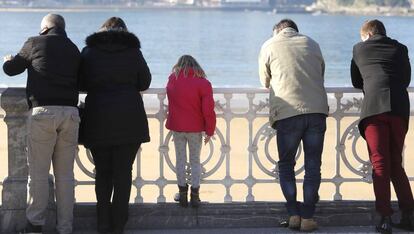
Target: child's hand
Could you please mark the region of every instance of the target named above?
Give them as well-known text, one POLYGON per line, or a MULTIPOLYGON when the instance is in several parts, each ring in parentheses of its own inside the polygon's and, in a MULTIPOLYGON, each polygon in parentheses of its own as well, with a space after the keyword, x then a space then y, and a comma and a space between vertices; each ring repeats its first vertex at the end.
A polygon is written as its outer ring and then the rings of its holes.
POLYGON ((205 144, 207 144, 210 140, 211 136, 205 136, 204 143, 205 144))

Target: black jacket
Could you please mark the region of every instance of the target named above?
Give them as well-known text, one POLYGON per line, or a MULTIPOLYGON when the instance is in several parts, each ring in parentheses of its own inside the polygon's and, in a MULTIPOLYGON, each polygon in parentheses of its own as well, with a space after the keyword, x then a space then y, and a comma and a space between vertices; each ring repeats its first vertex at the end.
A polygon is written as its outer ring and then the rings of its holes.
POLYGON ((353 58, 351 64, 351 71, 352 83, 355 88, 362 89, 364 93, 364 98, 361 110, 360 129, 361 135, 363 135, 362 122, 365 118, 382 113, 390 113, 394 115, 401 116, 407 120, 407 127, 410 113, 410 104, 407 89, 411 79, 411 70, 407 47, 397 41, 381 35, 375 35, 366 41, 356 44, 353 49, 353 58))
POLYGON ((142 98, 139 92, 149 88, 151 81, 151 74, 146 62, 140 50, 140 43, 137 37, 133 34, 128 32, 114 31, 106 31, 92 34, 86 40, 86 46, 82 51, 81 55, 82 59, 80 73, 80 80, 81 90, 86 91, 87 95, 85 105, 84 115, 82 119, 84 131, 84 144, 88 147, 111 146, 125 144, 149 142, 149 137, 148 122, 142 98))
POLYGON ((26 91, 29 107, 54 105, 63 106, 76 106, 78 102, 78 72, 80 61, 80 54, 78 49, 74 43, 67 37, 64 30, 57 28, 52 28, 43 35, 32 37, 27 40, 19 53, 10 61, 4 62, 3 69, 6 74, 12 76, 22 73, 27 69, 28 73, 26 91))

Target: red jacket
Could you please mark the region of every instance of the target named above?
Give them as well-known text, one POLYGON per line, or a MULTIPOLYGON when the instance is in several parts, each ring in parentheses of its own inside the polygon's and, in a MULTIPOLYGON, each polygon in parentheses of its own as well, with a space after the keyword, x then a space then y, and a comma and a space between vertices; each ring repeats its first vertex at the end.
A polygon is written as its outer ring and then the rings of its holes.
POLYGON ((166 124, 166 128, 178 132, 200 132, 205 131, 208 136, 210 136, 214 134, 216 123, 216 115, 214 109, 214 103, 212 87, 210 82, 204 78, 195 77, 193 71, 189 69, 187 77, 185 77, 182 71, 177 78, 174 73, 171 74, 167 85, 167 93, 169 105, 168 106, 168 116, 166 124))

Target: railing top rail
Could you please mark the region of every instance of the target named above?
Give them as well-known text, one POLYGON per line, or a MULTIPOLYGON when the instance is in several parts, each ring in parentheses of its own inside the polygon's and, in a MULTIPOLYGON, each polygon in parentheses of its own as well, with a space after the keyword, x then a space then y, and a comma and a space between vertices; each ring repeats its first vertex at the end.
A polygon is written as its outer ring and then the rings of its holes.
MULTIPOLYGON (((213 93, 220 93, 224 94, 229 93, 229 94, 248 93, 269 93, 268 89, 261 87, 217 87, 213 88, 213 93)), ((329 93, 341 92, 352 93, 357 93, 361 92, 361 91, 352 87, 326 87, 326 91, 329 93)), ((142 93, 159 94, 165 93, 165 88, 149 88, 149 89, 142 93)), ((410 87, 408 91, 414 91, 414 87, 410 87)))
MULTIPOLYGON (((215 87, 217 88, 213 88, 214 93, 231 94, 253 93, 268 93, 268 89, 261 87, 215 87)), ((362 91, 361 90, 353 88, 354 87, 327 87, 325 88, 327 93, 336 93, 340 92, 347 93, 359 93, 362 91)), ((142 93, 146 94, 144 93, 151 94, 161 94, 165 93, 165 88, 150 88, 142 93)), ((410 92, 414 92, 414 87, 409 87, 407 90, 410 92)), ((0 88, 0 93, 4 92, 7 88, 0 88)), ((26 88, 24 87, 8 87, 11 88, 26 88)))
MULTIPOLYGON (((261 87, 215 87, 217 88, 213 88, 214 93, 224 93, 222 94, 230 93, 234 94, 241 93, 268 93, 268 89, 261 87)), ((327 87, 325 88, 327 93, 336 93, 340 92, 349 93, 359 93, 362 91, 361 90, 351 87, 327 87)), ((149 88, 149 89, 143 92, 144 93, 159 94, 165 93, 165 88, 149 88)), ((410 92, 414 92, 414 87, 409 87, 407 90, 410 92)))

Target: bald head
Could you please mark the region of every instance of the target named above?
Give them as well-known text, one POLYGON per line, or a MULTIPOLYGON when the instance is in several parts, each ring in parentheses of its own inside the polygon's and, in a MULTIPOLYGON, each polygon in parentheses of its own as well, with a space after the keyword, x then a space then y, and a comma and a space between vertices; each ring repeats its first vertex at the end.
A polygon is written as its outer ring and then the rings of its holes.
POLYGON ((55 14, 47 14, 47 15, 43 17, 41 24, 41 31, 45 31, 48 29, 52 28, 56 28, 65 29, 65 23, 64 19, 61 15, 55 14))

